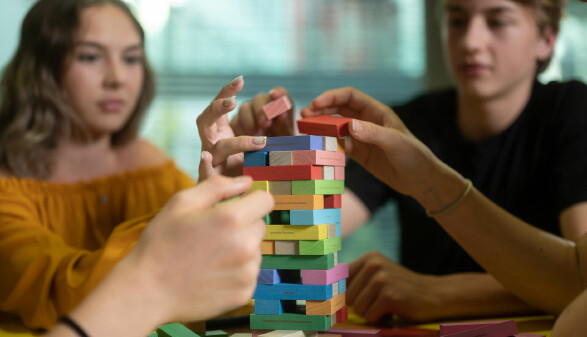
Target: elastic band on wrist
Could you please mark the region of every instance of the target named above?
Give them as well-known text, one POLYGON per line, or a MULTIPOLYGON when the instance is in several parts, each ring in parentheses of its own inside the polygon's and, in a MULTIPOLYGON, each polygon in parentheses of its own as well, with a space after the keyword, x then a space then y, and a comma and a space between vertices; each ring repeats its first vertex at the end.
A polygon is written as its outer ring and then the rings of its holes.
POLYGON ((73 320, 69 317, 68 316, 64 316, 60 318, 59 317, 59 322, 65 325, 66 325, 76 332, 80 337, 89 337, 89 335, 73 320))
POLYGON ((472 191, 472 187, 473 185, 471 180, 469 179, 465 179, 467 185, 465 190, 462 195, 457 198, 454 202, 450 204, 446 207, 438 211, 434 212, 430 212, 426 209, 426 213, 428 217, 434 217, 448 212, 460 205, 470 193, 472 191))

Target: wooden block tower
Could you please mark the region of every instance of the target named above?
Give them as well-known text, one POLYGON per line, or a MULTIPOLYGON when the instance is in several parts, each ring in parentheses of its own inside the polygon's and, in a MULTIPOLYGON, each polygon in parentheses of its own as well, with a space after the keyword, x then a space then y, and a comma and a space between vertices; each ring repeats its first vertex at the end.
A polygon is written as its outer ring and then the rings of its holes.
MULTIPOLYGON (((254 295, 256 309, 249 319, 252 331, 275 330, 327 331, 336 323, 346 321, 347 309, 345 302, 346 280, 348 276, 348 265, 337 262, 337 253, 341 248, 341 196, 344 191, 344 177, 345 155, 337 140, 341 135, 340 130, 345 128, 326 125, 327 132, 319 134, 321 119, 314 123, 311 135, 284 137, 268 137, 265 148, 255 152, 245 153, 243 174, 253 177, 254 182, 253 189, 261 189, 274 195, 275 207, 267 218, 267 232, 262 246, 263 258, 258 283, 254 295)), ((349 120, 341 118, 343 124, 349 120)), ((328 119, 330 124, 337 120, 328 119)))

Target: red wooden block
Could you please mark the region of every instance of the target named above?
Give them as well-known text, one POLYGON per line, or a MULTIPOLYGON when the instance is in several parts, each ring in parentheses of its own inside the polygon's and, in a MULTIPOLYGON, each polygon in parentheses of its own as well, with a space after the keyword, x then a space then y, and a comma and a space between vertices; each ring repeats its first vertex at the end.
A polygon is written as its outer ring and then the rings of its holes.
POLYGON ((275 100, 263 106, 263 111, 268 120, 270 120, 286 112, 292 108, 292 104, 288 97, 284 95, 278 99, 275 100))
POLYGON ((340 138, 350 134, 348 125, 352 118, 339 117, 333 116, 319 115, 321 116, 311 116, 298 120, 298 128, 300 133, 312 135, 337 137, 340 138))
POLYGON ((337 194, 333 195, 324 195, 324 208, 330 209, 337 208, 342 208, 342 199, 340 194, 337 194))
POLYGON ((347 321, 348 319, 348 306, 344 305, 346 306, 344 306, 336 312, 336 322, 338 323, 342 323, 347 321))
POLYGON ((250 176, 252 177, 254 181, 258 181, 297 180, 318 180, 322 179, 322 166, 304 165, 289 165, 287 166, 270 166, 248 167, 243 167, 243 175, 250 176))

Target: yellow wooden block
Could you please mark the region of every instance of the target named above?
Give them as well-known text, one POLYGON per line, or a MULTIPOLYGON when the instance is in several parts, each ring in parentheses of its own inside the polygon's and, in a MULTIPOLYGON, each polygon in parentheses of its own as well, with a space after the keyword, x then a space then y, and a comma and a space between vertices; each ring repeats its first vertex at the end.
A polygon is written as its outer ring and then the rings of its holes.
POLYGON ((266 192, 269 193, 269 182, 267 181, 254 181, 251 188, 250 187, 251 192, 253 190, 261 190, 266 192))
POLYGON ((310 225, 306 226, 302 225, 267 225, 264 240, 322 240, 327 238, 328 231, 327 224, 322 224, 318 225, 310 225))
POLYGON ((324 209, 324 195, 274 195, 274 199, 275 203, 274 210, 288 210, 311 209, 324 209))
POLYGON ((306 301, 306 315, 332 315, 334 314, 345 305, 345 293, 342 293, 335 296, 328 300, 324 301, 318 301, 310 300, 306 301))

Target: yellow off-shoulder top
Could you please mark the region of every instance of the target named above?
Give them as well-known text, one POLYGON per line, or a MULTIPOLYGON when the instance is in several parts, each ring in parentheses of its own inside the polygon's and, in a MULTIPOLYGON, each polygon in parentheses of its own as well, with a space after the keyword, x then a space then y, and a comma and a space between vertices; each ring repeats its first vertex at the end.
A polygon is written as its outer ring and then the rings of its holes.
POLYGON ((175 192, 194 185, 194 181, 178 169, 172 161, 162 165, 124 173, 87 182, 71 184, 60 184, 30 179, 0 178, 0 311, 18 315, 28 328, 50 328, 60 315, 64 315, 76 306, 81 300, 111 269, 116 263, 132 249, 146 224, 175 192))

